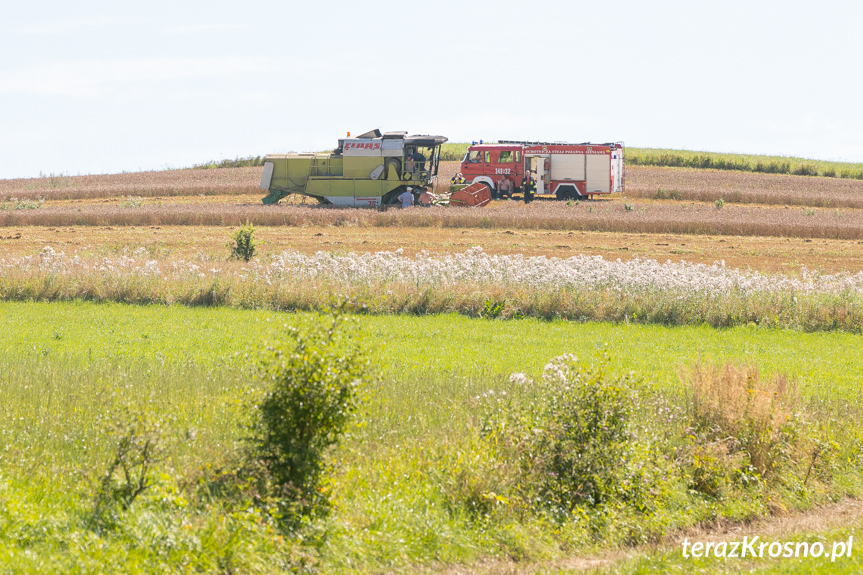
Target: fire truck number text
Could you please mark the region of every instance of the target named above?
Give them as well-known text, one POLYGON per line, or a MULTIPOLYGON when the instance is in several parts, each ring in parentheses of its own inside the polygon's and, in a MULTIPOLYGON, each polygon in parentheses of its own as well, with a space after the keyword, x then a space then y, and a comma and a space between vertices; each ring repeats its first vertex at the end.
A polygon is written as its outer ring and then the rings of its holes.
POLYGON ((495 170, 495 174, 509 174, 511 173, 511 169, 509 168, 496 168, 495 170))

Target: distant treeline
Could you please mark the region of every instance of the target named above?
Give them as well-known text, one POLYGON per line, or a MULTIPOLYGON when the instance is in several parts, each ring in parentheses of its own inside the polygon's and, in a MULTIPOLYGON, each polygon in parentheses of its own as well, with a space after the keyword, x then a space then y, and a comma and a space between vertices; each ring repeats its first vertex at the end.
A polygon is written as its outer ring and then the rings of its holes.
POLYGON ((210 169, 227 168, 250 167, 257 167, 263 165, 263 156, 247 156, 249 157, 230 159, 224 159, 220 161, 211 161, 193 165, 190 169, 210 169))
POLYGON ((863 164, 812 160, 800 158, 719 153, 656 149, 626 148, 626 163, 630 165, 643 165, 743 171, 750 172, 812 176, 833 177, 863 180, 863 164))

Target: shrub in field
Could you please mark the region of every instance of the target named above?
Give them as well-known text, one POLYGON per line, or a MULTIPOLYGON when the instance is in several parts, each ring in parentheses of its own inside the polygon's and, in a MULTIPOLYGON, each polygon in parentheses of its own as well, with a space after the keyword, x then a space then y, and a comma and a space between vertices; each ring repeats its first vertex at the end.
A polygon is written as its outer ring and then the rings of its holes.
POLYGON ((488 299, 483 302, 483 311, 481 312, 481 316, 488 319, 495 319, 503 312, 506 306, 506 300, 500 301, 488 299))
POLYGON ((633 407, 633 397, 626 378, 608 379, 601 369, 587 370, 572 356, 562 356, 552 361, 546 368, 543 379, 547 392, 541 409, 545 433, 535 436, 535 444, 539 457, 537 462, 542 478, 543 489, 557 506, 569 508, 580 502, 601 503, 618 494, 630 438, 629 425, 633 407))
POLYGON ((579 505, 601 505, 615 499, 625 499, 639 495, 628 489, 625 480, 632 449, 630 424, 634 408, 634 396, 631 386, 632 374, 611 377, 600 367, 585 367, 572 355, 563 355, 546 364, 542 377, 535 381, 521 374, 513 375, 513 381, 521 381, 526 387, 527 401, 515 403, 502 413, 492 414, 484 426, 486 435, 495 435, 500 442, 511 446, 512 456, 519 459, 530 491, 535 491, 541 504, 565 515, 579 505))
POLYGON ((253 225, 248 222, 239 228, 232 236, 232 242, 228 244, 231 254, 231 259, 241 259, 248 262, 255 254, 257 243, 253 236, 255 231, 253 225))
POLYGON ((817 167, 811 164, 802 163, 792 170, 792 175, 814 176, 819 174, 818 173, 817 167))
POLYGON ((756 164, 753 169, 754 172, 778 174, 786 174, 790 172, 790 163, 786 162, 778 162, 774 161, 766 162, 759 160, 756 164))
POLYGON ((268 388, 256 407, 250 436, 251 457, 263 466, 267 489, 277 502, 278 517, 284 524, 295 525, 303 515, 326 512, 326 497, 319 486, 325 470, 325 455, 328 449, 338 443, 358 402, 360 390, 371 376, 369 361, 341 329, 341 318, 335 317, 326 324, 304 332, 288 327, 284 341, 267 347, 261 363, 260 376, 268 388))
POLYGON ((855 171, 849 168, 841 170, 839 177, 846 179, 863 179, 863 171, 855 171))
POLYGON ((725 206, 725 202, 723 198, 720 198, 715 201, 715 205, 717 209, 721 209, 725 206))

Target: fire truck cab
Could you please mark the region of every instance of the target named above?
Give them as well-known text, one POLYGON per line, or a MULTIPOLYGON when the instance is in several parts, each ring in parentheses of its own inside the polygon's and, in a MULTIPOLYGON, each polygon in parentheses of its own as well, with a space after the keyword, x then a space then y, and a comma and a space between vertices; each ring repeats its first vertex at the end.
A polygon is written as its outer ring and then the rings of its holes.
POLYGON ((513 188, 520 191, 526 169, 532 171, 537 185, 537 196, 553 196, 560 200, 590 198, 594 195, 624 191, 623 143, 596 144, 584 143, 579 144, 511 141, 501 141, 495 144, 472 144, 462 160, 461 173, 470 184, 480 182, 488 186, 494 197, 502 179, 507 178, 513 183, 513 188))

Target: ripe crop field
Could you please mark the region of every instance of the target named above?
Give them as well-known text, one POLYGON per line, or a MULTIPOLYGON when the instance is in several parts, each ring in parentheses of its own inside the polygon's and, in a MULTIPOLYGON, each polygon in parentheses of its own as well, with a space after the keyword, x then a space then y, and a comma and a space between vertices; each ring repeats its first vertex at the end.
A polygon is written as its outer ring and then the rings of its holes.
POLYGON ((3 227, 42 226, 117 226, 238 225, 247 222, 260 226, 291 226, 314 225, 332 226, 537 229, 645 233, 791 237, 863 240, 863 210, 787 208, 731 204, 721 209, 706 203, 626 201, 619 198, 563 205, 553 200, 537 201, 527 205, 512 200, 487 209, 432 207, 404 212, 395 207, 384 212, 364 209, 348 210, 327 206, 192 203, 146 204, 129 207, 116 202, 112 205, 44 206, 38 209, 8 210, 0 215, 0 223, 3 227))
POLYGON ((800 206, 827 208, 863 208, 863 181, 859 180, 767 174, 729 171, 663 168, 640 166, 628 166, 626 172, 627 178, 626 195, 632 197, 707 202, 714 202, 720 199, 730 203, 800 206))
POLYGON ((119 198, 125 196, 153 197, 159 196, 214 195, 250 194, 258 192, 262 168, 227 168, 223 169, 197 169, 173 170, 101 175, 72 176, 54 175, 29 179, 0 180, 0 204, 13 198, 26 199, 44 198, 48 201, 93 198, 119 198))
MULTIPOLYGON (((344 209, 311 205, 296 195, 276 206, 261 206, 260 167, 0 180, 0 572, 438 572, 566 572, 598 567, 615 573, 729 569, 715 562, 682 562, 677 538, 728 522, 737 529, 863 496, 863 402, 859 376, 863 368, 863 182, 853 179, 641 166, 627 167, 627 194, 583 202, 497 201, 484 208, 344 209), (318 490, 331 504, 330 514, 310 515, 297 531, 285 530, 261 487, 243 476, 252 404, 266 388, 257 368, 268 341, 291 339, 284 325, 309 329, 323 320, 311 312, 339 307, 355 326, 350 339, 366 350, 376 371, 342 441, 327 453, 328 471, 318 490), (566 454, 595 449, 572 435, 550 440, 569 426, 556 410, 574 398, 571 374, 606 398, 600 411, 617 414, 595 429, 609 451, 587 472, 566 454), (97 514, 112 461, 130 465, 126 450, 138 432, 164 450, 146 471, 149 483, 133 502, 97 514), (256 254, 248 261, 229 259, 231 235, 247 222, 255 225, 256 254), (565 485, 563 475, 574 466, 583 473, 565 485)), ((804 532, 809 539, 845 536, 863 525, 863 509, 840 522, 816 523, 804 532)), ((740 568, 817 573, 822 564, 765 560, 740 568)), ((458 165, 445 163, 440 178, 447 181, 458 165)), ((836 567, 852 573, 860 561, 856 558, 836 567)))

